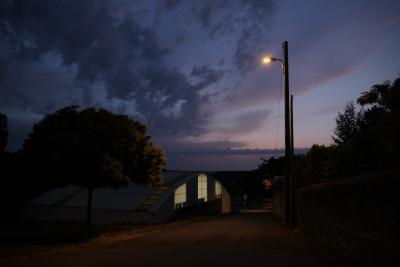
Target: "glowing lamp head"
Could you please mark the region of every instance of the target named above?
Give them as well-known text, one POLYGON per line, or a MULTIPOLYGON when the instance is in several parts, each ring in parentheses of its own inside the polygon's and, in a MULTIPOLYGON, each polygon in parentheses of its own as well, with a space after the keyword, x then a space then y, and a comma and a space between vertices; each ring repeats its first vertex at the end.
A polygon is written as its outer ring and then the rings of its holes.
POLYGON ((272 57, 268 56, 264 57, 262 59, 262 64, 268 64, 273 61, 272 57))
POLYGON ((262 64, 268 64, 272 61, 271 58, 272 57, 264 57, 262 60, 262 64))

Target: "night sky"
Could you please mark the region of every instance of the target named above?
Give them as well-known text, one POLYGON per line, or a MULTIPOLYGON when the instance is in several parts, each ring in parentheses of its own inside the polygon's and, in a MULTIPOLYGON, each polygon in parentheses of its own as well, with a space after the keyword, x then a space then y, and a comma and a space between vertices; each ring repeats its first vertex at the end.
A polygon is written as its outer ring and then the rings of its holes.
POLYGON ((242 170, 256 168, 261 156, 268 157, 284 145, 282 76, 278 62, 263 67, 259 61, 264 54, 282 58, 282 41, 289 41, 290 86, 294 97, 295 148, 306 148, 315 143, 330 145, 337 112, 342 111, 347 101, 353 100, 374 84, 395 79, 400 73, 400 0, 365 1, 213 0, 157 0, 151 1, 107 0, 24 0, 14 1, 0 0, 0 112, 7 114, 9 121, 9 151, 18 150, 33 124, 49 113, 68 105, 103 107, 113 112, 126 114, 147 125, 154 142, 167 151, 169 169, 242 170))

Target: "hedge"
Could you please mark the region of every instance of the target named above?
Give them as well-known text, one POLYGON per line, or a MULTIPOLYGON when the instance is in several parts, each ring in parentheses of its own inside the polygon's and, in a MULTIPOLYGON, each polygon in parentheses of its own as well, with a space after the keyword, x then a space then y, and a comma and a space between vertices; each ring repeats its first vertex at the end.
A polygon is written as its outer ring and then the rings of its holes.
POLYGON ((306 187, 299 190, 299 224, 306 236, 316 241, 346 253, 362 264, 370 266, 398 266, 400 255, 400 175, 400 171, 389 171, 364 175, 358 177, 306 187))

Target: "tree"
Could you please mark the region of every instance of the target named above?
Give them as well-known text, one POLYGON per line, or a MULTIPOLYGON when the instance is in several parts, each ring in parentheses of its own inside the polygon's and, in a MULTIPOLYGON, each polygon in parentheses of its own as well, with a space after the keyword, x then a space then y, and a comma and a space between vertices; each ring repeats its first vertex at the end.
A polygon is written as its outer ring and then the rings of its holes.
POLYGON ((5 150, 7 145, 8 137, 8 129, 7 131, 8 125, 8 120, 6 115, 1 113, 0 114, 0 153, 3 153, 5 150))
POLYGON ((367 91, 363 92, 357 101, 364 110, 361 112, 357 112, 353 103, 347 104, 343 113, 339 113, 336 119, 336 125, 333 138, 337 146, 337 174, 343 176, 394 168, 398 168, 398 163, 400 152, 400 118, 400 84, 400 78, 397 78, 394 82, 386 81, 381 84, 374 85, 367 91))
POLYGON ((362 112, 357 112, 355 106, 353 102, 348 102, 346 105, 343 113, 339 112, 336 121, 336 126, 334 130, 334 136, 332 137, 334 141, 337 145, 341 145, 348 142, 358 131, 358 122, 362 116, 362 112))
POLYGON ((360 96, 357 101, 361 106, 370 105, 379 108, 388 112, 394 112, 396 113, 400 111, 400 106, 399 108, 398 102, 400 99, 400 77, 395 80, 396 81, 390 82, 392 81, 386 81, 381 84, 374 85, 367 91, 362 92, 360 96))
MULTIPOLYGON (((386 81, 381 84, 374 85, 367 91, 363 92, 356 102, 361 105, 361 111, 357 111, 356 105, 352 102, 347 103, 343 112, 339 112, 336 121, 336 126, 332 137, 335 144, 330 146, 313 145, 305 156, 301 156, 294 159, 294 173, 299 178, 298 183, 301 186, 317 183, 326 180, 338 179, 370 172, 399 168, 398 163, 400 159, 400 77, 392 82, 386 81)), ((269 162, 265 161, 258 167, 267 173, 271 167, 269 162)))
POLYGON ((285 164, 284 157, 275 158, 275 157, 268 158, 270 159, 261 158, 262 163, 258 165, 257 171, 261 177, 262 176, 263 176, 267 178, 272 179, 276 176, 280 176, 284 175, 285 168, 285 164))
POLYGON ((367 146, 374 156, 368 165, 371 166, 371 163, 376 169, 394 168, 398 167, 398 163, 400 152, 400 93, 400 78, 397 78, 394 82, 386 81, 381 84, 374 85, 367 91, 363 92, 357 101, 361 105, 368 108, 365 112, 363 119, 360 124, 361 133, 362 133, 360 142, 367 146))
POLYGON ((110 186, 114 188, 125 186, 130 182, 141 184, 159 184, 162 180, 161 172, 166 160, 162 150, 150 142, 150 137, 146 135, 146 127, 138 122, 131 120, 125 115, 119 115, 113 114, 103 109, 89 108, 78 112, 78 106, 71 106, 59 110, 52 114, 48 115, 34 126, 33 131, 25 141, 22 152, 30 158, 36 168, 36 172, 46 179, 47 184, 53 186, 61 186, 73 184, 88 188, 87 221, 87 229, 90 234, 92 197, 94 188, 110 186))
POLYGON ((298 155, 294 157, 294 174, 297 180, 297 186, 301 187, 326 181, 334 179, 336 172, 336 153, 337 147, 333 146, 334 145, 329 146, 314 144, 305 155, 298 155))

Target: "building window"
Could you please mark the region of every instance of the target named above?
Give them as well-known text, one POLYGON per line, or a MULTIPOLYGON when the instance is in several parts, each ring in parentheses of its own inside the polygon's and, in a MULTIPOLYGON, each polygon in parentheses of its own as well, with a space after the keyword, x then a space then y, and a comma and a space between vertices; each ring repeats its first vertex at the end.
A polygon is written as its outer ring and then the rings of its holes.
POLYGON ((176 189, 174 195, 174 209, 178 209, 183 208, 186 206, 186 183, 176 189))
POLYGON ((222 192, 222 187, 220 183, 221 182, 215 181, 215 197, 217 198, 221 198, 222 192))
POLYGON ((200 174, 198 177, 198 199, 203 201, 207 201, 207 176, 204 174, 200 174))

